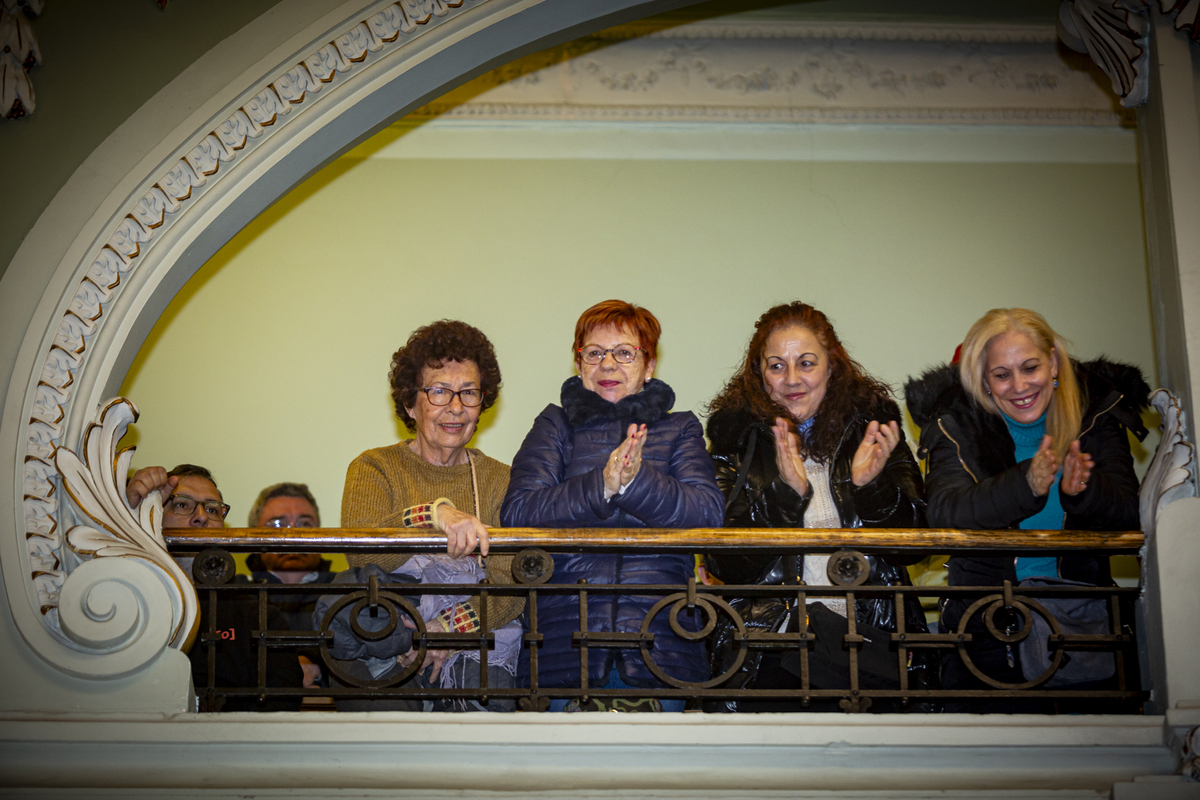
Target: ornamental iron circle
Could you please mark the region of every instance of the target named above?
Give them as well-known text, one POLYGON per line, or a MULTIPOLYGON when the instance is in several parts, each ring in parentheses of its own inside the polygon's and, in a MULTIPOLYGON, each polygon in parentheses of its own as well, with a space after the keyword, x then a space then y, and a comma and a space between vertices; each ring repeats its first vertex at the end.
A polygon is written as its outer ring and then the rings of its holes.
POLYGON ((827 563, 826 573, 833 586, 856 586, 864 584, 870 575, 870 564, 862 553, 852 550, 840 550, 830 556, 827 563))
MULTIPOLYGON (((345 685, 372 689, 389 687, 407 681, 422 667, 428 647, 423 639, 427 629, 423 619, 410 601, 394 593, 381 591, 376 594, 380 604, 388 609, 389 623, 383 630, 389 633, 393 630, 398 619, 398 613, 394 607, 399 607, 416 625, 413 635, 420 643, 416 656, 409 665, 392 677, 378 680, 363 680, 352 676, 339 666, 339 661, 329 653, 329 637, 320 637, 320 653, 323 661, 333 675, 345 685)), ((362 627, 357 625, 357 617, 370 601, 370 594, 366 589, 343 596, 332 605, 321 620, 320 633, 326 634, 337 615, 349 604, 355 604, 351 611, 351 627, 357 636, 362 627)), ((363 631, 369 636, 376 636, 378 632, 363 631)))
POLYGON ((668 617, 669 624, 677 636, 686 641, 702 641, 715 629, 716 615, 715 611, 709 603, 702 597, 697 597, 694 604, 703 610, 707 624, 698 631, 690 631, 682 627, 678 620, 678 615, 687 605, 686 598, 677 601, 672 607, 668 617))
POLYGON ((528 548, 520 551, 513 556, 511 567, 511 571, 514 578, 519 584, 538 585, 546 583, 552 576, 554 572, 554 564, 552 556, 545 550, 538 548, 528 548))
POLYGON ((192 565, 192 574, 197 585, 212 586, 227 584, 236 574, 236 564, 231 554, 222 549, 214 548, 202 550, 194 559, 192 565))
POLYGON ((1014 599, 1011 607, 1006 607, 1001 603, 994 603, 988 607, 983 616, 985 625, 993 637, 1008 644, 1015 644, 1027 638, 1032 631, 1033 618, 1032 613, 1025 604, 1014 599), (996 623, 996 616, 1001 614, 1009 618, 1019 613, 1021 620, 1021 627, 1014 633, 1007 633, 1007 626, 1002 630, 996 623))
POLYGON ((350 626, 354 635, 363 640, 373 642, 383 640, 392 634, 396 627, 400 623, 399 616, 394 606, 390 604, 380 603, 374 604, 378 607, 382 607, 387 612, 388 618, 387 624, 378 630, 372 631, 362 627, 358 620, 359 614, 368 608, 370 601, 369 597, 364 597, 356 602, 350 613, 350 626))
MULTIPOLYGON (((974 663, 969 656, 964 641, 960 638, 956 647, 958 654, 970 672, 983 682, 995 688, 1010 690, 1026 689, 1040 685, 1050 679, 1059 668, 1064 656, 1064 651, 1060 648, 1055 649, 1050 665, 1043 673, 1034 679, 1019 683, 1009 683, 997 680, 983 673, 974 663)), ((987 623, 988 614, 994 614, 994 610, 1005 606, 1003 594, 993 594, 981 598, 973 603, 962 616, 956 633, 961 637, 965 635, 967 626, 971 618, 984 606, 988 606, 985 616, 985 623, 993 630, 992 624, 987 623)), ((1036 601, 1026 597, 1013 596, 1013 606, 1029 606, 1047 621, 1054 636, 1060 635, 1061 631, 1054 617, 1046 608, 1036 601)), ((1027 620, 1027 628, 1031 622, 1031 615, 1027 620)))
POLYGON ((718 596, 696 597, 696 605, 704 608, 708 623, 701 631, 683 633, 677 619, 678 612, 687 604, 687 593, 676 593, 660 599, 644 617, 640 630, 642 640, 639 646, 643 661, 653 674, 666 684, 679 688, 704 689, 720 685, 736 674, 744 662, 748 650, 745 625, 741 617, 728 602, 718 596), (689 682, 679 680, 665 673, 651 657, 646 639, 651 623, 664 608, 671 606, 669 622, 673 631, 679 632, 682 638, 696 640, 702 638, 715 627, 716 614, 714 604, 730 616, 734 623, 739 649, 736 657, 728 669, 720 675, 703 682, 689 682))

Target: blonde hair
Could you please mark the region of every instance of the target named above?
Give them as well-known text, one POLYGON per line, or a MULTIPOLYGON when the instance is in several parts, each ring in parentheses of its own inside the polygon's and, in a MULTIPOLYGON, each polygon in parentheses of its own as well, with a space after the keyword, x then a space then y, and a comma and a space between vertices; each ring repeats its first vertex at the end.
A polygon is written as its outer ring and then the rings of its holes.
POLYGON ((962 345, 959 368, 961 384, 981 407, 994 414, 1001 413, 987 388, 986 375, 988 345, 998 336, 1011 332, 1023 334, 1048 357, 1053 353, 1058 361, 1057 386, 1053 393, 1046 417, 1046 431, 1052 438, 1052 449, 1061 460, 1079 434, 1085 401, 1067 347, 1067 341, 1053 330, 1042 316, 1034 311, 1021 308, 1006 309, 992 309, 972 326, 962 345))

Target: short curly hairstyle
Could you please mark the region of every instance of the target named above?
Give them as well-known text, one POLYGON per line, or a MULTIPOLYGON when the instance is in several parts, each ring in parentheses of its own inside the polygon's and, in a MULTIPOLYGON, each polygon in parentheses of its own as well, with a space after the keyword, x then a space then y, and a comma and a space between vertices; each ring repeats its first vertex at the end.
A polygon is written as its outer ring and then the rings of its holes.
POLYGON ((417 391, 422 388, 422 372, 424 368, 437 369, 447 361, 474 361, 480 372, 480 387, 484 393, 480 412, 491 407, 497 401, 501 385, 501 374, 492 343, 480 330, 464 322, 453 320, 441 320, 414 330, 405 345, 393 353, 389 377, 396 414, 411 432, 416 430, 416 422, 406 409, 415 405, 417 391))

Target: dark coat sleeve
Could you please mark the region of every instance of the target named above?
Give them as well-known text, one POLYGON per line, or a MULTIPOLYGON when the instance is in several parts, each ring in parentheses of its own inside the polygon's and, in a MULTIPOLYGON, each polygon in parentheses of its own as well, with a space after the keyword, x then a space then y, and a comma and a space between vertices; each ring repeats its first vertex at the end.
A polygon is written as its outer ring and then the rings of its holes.
POLYGON ((1082 530, 1139 530, 1141 526, 1139 506, 1139 483, 1135 472, 1126 429, 1110 414, 1102 414, 1081 441, 1081 450, 1091 456, 1095 464, 1085 490, 1074 496, 1060 494, 1061 505, 1068 516, 1069 527, 1082 530))
POLYGON ((615 513, 616 506, 602 497, 604 490, 602 468, 597 468, 576 476, 564 478, 573 438, 562 408, 550 404, 538 417, 513 461, 507 493, 501 509, 501 524, 506 527, 586 527, 591 523, 603 522, 615 513))
POLYGON ((943 419, 930 422, 922 433, 921 444, 928 452, 928 468, 925 479, 928 523, 933 527, 972 529, 1002 529, 1014 527, 1022 520, 1040 511, 1045 505, 1046 497, 1036 497, 1025 478, 1031 461, 1027 460, 978 482, 959 457, 959 446, 943 428, 943 419))
POLYGON ((724 499, 715 481, 713 463, 705 447, 702 427, 692 412, 682 412, 672 417, 682 417, 684 421, 671 445, 669 464, 666 472, 645 461, 625 492, 612 497, 613 504, 640 520, 649 528, 712 528, 721 527, 724 499))
MULTIPOLYGON (((874 528, 926 528, 924 486, 918 466, 906 441, 904 432, 900 429, 900 439, 880 474, 865 486, 852 488, 856 513, 863 527, 874 528)), ((859 442, 849 442, 851 461, 859 442)))
POLYGON ((801 496, 781 479, 774 461, 774 443, 760 432, 744 484, 735 497, 731 497, 746 453, 730 452, 714 452, 712 458, 716 473, 717 486, 725 499, 724 526, 739 528, 772 527, 787 528, 803 528, 803 518, 813 494, 811 485, 805 495, 801 496))
MULTIPOLYGON (((746 454, 742 452, 714 452, 712 457, 716 472, 717 484, 727 502, 724 515, 724 527, 745 528, 803 528, 803 516, 813 496, 812 486, 802 497, 780 478, 774 459, 774 444, 769 434, 759 431, 754 452, 744 485, 729 502, 737 480, 737 476, 746 454)), ((780 559, 777 553, 710 553, 706 557, 706 566, 710 573, 727 584, 753 584, 763 582, 767 574, 778 567, 780 559)))

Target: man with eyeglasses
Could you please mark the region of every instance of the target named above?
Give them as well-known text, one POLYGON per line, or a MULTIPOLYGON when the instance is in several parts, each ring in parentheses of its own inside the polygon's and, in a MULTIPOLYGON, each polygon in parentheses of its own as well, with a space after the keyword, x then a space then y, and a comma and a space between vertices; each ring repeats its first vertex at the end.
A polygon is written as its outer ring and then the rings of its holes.
POLYGON ((126 487, 126 496, 131 509, 137 509, 150 492, 159 490, 163 499, 163 528, 203 527, 222 528, 230 506, 223 502, 223 498, 210 471, 203 467, 191 464, 180 464, 168 472, 162 467, 146 467, 138 470, 129 480, 126 487))
MULTIPOLYGON (((320 518, 316 500, 306 484, 285 482, 269 486, 261 491, 249 513, 248 522, 250 527, 286 529, 291 528, 316 528, 320 526, 320 518)), ((267 584, 323 584, 332 582, 337 574, 329 570, 332 563, 317 553, 255 553, 246 558, 254 583, 267 584)), ((290 631, 314 630, 313 613, 320 594, 273 593, 268 596, 269 602, 279 608, 287 620, 290 631)), ((304 674, 304 687, 323 686, 320 654, 315 648, 310 651, 300 651, 299 658, 304 674)))
MULTIPOLYGON (((127 482, 126 497, 132 510, 137 509, 151 492, 157 490, 163 498, 163 528, 222 528, 230 506, 225 504, 211 472, 202 466, 182 464, 169 471, 161 467, 146 467, 138 470, 127 482)), ((248 686, 257 684, 257 653, 252 632, 259 628, 257 602, 250 597, 240 596, 217 601, 216 628, 222 637, 216 644, 216 681, 218 686, 248 686)), ((303 682, 302 667, 294 655, 279 651, 267 653, 267 682, 269 686, 297 686, 303 682)), ((264 700, 232 698, 225 701, 220 711, 265 711, 298 709, 300 703, 293 699, 276 699, 264 700)), ((208 674, 208 646, 198 640, 189 653, 195 686, 205 686, 208 674)), ((287 621, 276 607, 268 605, 268 630, 287 630, 287 621)), ((209 631, 208 603, 201 603, 200 631, 209 631)), ((178 559, 189 573, 192 559, 178 559)))

